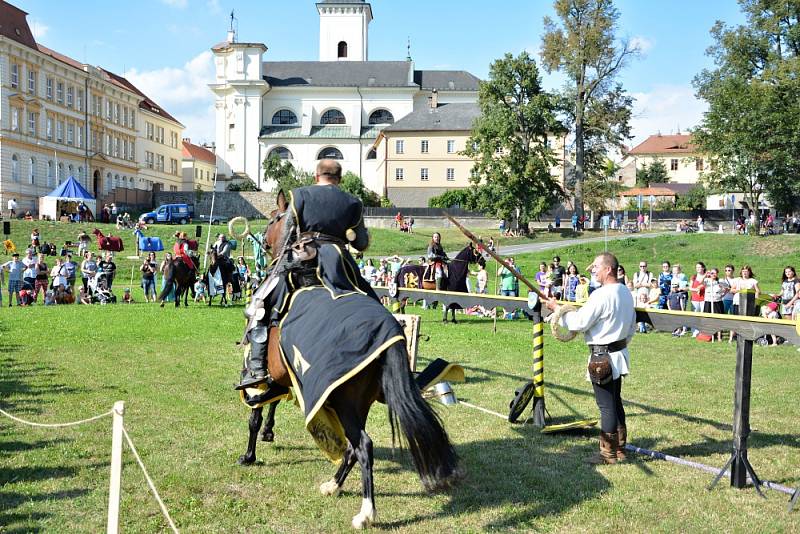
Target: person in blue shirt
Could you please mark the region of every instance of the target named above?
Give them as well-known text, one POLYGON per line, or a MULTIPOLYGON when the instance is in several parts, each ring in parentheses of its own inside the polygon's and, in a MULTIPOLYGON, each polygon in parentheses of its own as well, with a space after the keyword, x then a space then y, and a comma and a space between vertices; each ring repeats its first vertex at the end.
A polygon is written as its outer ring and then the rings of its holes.
POLYGON ((571 220, 572 228, 573 232, 577 232, 578 228, 578 217, 576 213, 573 213, 571 220))
POLYGON ((20 293, 22 282, 23 273, 26 267, 24 263, 19 258, 19 253, 12 253, 12 260, 11 260, 3 264, 0 267, 3 271, 7 271, 9 274, 8 290, 9 302, 8 306, 11 307, 13 302, 12 295, 16 293, 16 299, 18 306, 20 303, 20 293))
POLYGON ((672 273, 670 261, 662 261, 662 272, 659 274, 658 283, 661 293, 658 304, 658 309, 668 309, 668 297, 671 291, 672 273))

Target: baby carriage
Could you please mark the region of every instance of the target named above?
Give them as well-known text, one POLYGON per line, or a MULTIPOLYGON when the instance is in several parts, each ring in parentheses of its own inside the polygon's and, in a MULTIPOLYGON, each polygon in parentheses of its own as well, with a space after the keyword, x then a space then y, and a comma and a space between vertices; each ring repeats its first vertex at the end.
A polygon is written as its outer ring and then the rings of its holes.
POLYGON ((108 287, 108 282, 106 273, 102 272, 98 272, 94 277, 90 278, 88 284, 92 301, 103 305, 111 303, 116 303, 116 297, 108 287))

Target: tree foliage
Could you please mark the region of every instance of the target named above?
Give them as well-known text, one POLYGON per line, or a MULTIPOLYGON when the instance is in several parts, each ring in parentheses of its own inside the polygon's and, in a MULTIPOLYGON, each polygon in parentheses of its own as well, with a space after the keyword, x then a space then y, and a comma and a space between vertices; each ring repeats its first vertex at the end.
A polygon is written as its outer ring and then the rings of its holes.
POLYGON ((441 208, 445 209, 457 207, 467 209, 473 205, 472 191, 469 189, 453 189, 447 191, 440 195, 430 198, 427 205, 432 208, 441 208))
MULTIPOLYGON (((697 95, 708 102, 708 111, 698 129, 693 132, 694 143, 711 159, 710 170, 703 176, 707 185, 715 190, 744 192, 751 206, 757 206, 764 195, 773 200, 797 198, 800 186, 797 177, 800 172, 800 1, 740 0, 740 5, 746 17, 746 24, 731 28, 719 22, 710 30, 715 42, 708 52, 715 62, 715 68, 703 70, 694 80, 697 95)), ((791 201, 782 204, 783 208, 791 207, 791 201)))
POLYGON ((668 183, 669 179, 668 173, 664 162, 659 159, 655 159, 650 165, 645 164, 640 168, 636 170, 636 185, 640 187, 650 187, 651 184, 668 183))
POLYGON ((340 189, 353 195, 360 199, 365 207, 377 207, 381 205, 381 197, 369 189, 365 186, 361 177, 352 172, 348 171, 342 177, 340 184, 340 189))
POLYGON ((312 174, 296 169, 289 161, 283 160, 275 154, 271 157, 266 159, 263 163, 264 179, 267 181, 274 181, 276 185, 275 191, 283 190, 286 193, 296 188, 313 184, 314 179, 312 174))
POLYGON ((675 209, 682 210, 701 210, 706 208, 706 198, 710 192, 700 183, 695 185, 684 194, 677 196, 675 205, 675 209))
POLYGON ((228 185, 226 189, 229 191, 252 192, 260 191, 255 183, 252 180, 248 179, 237 183, 232 183, 228 185))
POLYGON ((609 201, 617 199, 618 195, 625 187, 615 179, 619 166, 609 159, 605 159, 602 165, 592 167, 592 172, 587 174, 583 188, 585 204, 589 209, 598 213, 605 211, 609 201))
POLYGON ((544 67, 548 72, 562 71, 570 81, 561 93, 563 109, 573 129, 575 141, 575 163, 572 189, 576 211, 582 215, 585 194, 583 182, 594 173, 596 177, 603 162, 608 148, 622 145, 630 136, 630 120, 633 100, 615 80, 630 58, 638 53, 638 49, 625 40, 617 43, 616 36, 619 13, 611 0, 555 0, 554 7, 559 23, 545 16, 541 55, 544 67))
POLYGON ((525 51, 516 57, 508 54, 492 63, 488 80, 480 84, 479 99, 481 115, 476 121, 464 154, 476 160, 471 179, 472 187, 469 207, 504 219, 513 220, 517 215, 520 228, 526 228, 528 222, 549 209, 564 193, 551 172, 557 161, 548 142, 564 130, 556 118, 557 103, 555 97, 544 90, 536 63, 525 51))

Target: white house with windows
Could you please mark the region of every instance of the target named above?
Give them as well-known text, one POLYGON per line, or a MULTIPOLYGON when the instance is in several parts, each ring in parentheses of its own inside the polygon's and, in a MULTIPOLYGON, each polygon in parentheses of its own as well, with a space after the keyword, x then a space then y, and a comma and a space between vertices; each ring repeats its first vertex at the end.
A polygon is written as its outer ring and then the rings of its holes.
POLYGON ((375 146, 380 132, 386 127, 428 104, 432 94, 436 92, 439 104, 477 102, 478 78, 465 71, 416 70, 413 61, 368 61, 368 26, 373 17, 372 6, 363 0, 324 0, 316 4, 320 20, 320 61, 263 61, 267 48, 263 43, 237 42, 234 32, 229 32, 228 39, 212 48, 216 66, 216 80, 210 86, 216 97, 216 142, 219 174, 249 176, 261 189, 270 190, 273 185, 263 180, 262 163, 267 157, 276 156, 288 160, 298 168, 312 171, 320 158, 332 158, 340 160, 345 171, 351 171, 361 176, 368 188, 386 196, 386 152, 375 146))

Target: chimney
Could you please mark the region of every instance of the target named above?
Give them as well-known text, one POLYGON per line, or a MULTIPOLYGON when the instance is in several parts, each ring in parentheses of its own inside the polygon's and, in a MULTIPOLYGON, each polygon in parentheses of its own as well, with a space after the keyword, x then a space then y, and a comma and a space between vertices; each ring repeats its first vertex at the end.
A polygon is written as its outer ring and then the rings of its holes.
POLYGON ((431 93, 431 96, 429 100, 431 109, 437 109, 438 107, 438 93, 437 89, 433 89, 431 93))
POLYGON ((191 144, 191 139, 187 137, 182 139, 183 141, 189 144, 191 144))

